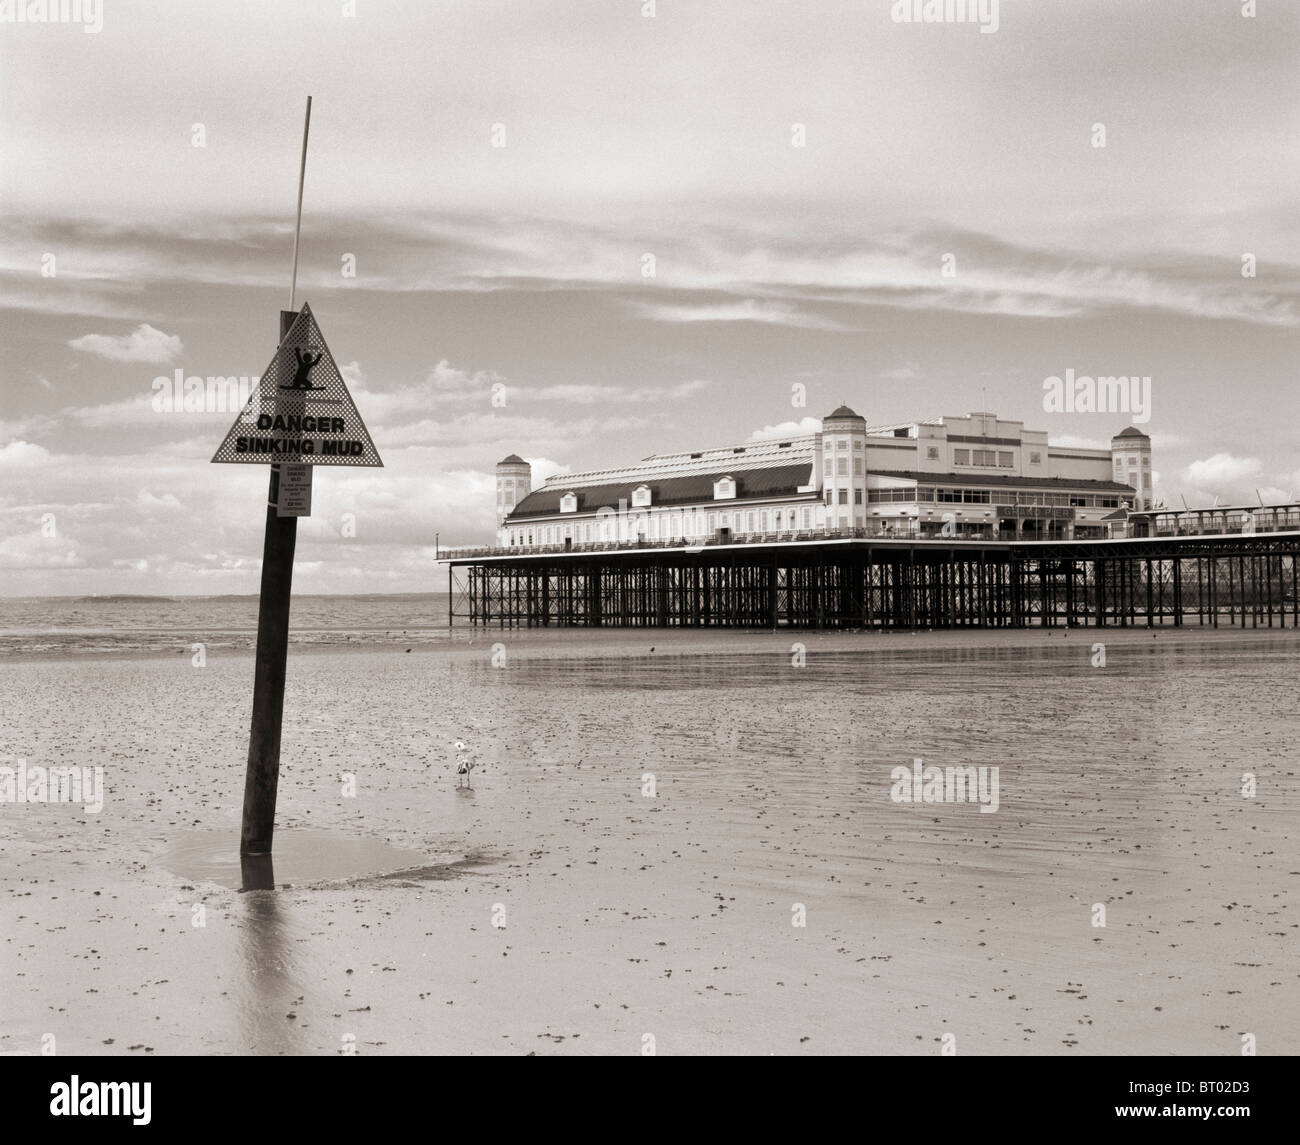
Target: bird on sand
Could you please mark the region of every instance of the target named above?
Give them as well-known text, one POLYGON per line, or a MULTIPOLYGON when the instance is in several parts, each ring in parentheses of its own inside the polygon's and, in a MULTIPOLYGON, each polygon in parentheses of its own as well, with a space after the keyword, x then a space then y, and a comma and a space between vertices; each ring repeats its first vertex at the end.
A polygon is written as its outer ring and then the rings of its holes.
POLYGON ((475 765, 472 757, 469 753, 469 749, 463 740, 458 739, 455 744, 457 755, 457 762, 456 773, 461 781, 468 782, 470 774, 475 765))

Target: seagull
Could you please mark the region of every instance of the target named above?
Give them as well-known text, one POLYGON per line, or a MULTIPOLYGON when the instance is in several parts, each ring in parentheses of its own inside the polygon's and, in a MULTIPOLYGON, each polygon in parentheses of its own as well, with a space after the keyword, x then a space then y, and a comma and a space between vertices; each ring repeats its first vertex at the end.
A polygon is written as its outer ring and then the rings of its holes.
POLYGON ((467 782, 472 770, 475 765, 471 757, 467 754, 469 750, 463 740, 458 739, 455 744, 458 755, 456 774, 467 782))

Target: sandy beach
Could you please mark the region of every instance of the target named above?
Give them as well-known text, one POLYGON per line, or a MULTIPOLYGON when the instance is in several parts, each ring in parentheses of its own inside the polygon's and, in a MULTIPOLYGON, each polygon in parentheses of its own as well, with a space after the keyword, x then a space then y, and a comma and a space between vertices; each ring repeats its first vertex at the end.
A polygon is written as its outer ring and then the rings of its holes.
POLYGON ((236 856, 252 679, 252 656, 235 650, 193 667, 187 650, 151 656, 16 657, 0 662, 9 762, 104 767, 105 803, 99 815, 68 804, 0 806, 0 854, 6 870, 0 922, 0 1052, 37 1054, 49 1034, 63 1054, 287 1053, 660 1054, 937 1054, 947 1033, 960 1054, 1239 1054, 1247 1032, 1267 1055, 1297 1053, 1297 783, 1293 631, 1190 630, 907 634, 483 633, 438 646, 294 649, 290 657, 278 816, 276 891, 239 893, 236 856), (933 764, 1000 768, 1000 807, 892 801, 891 768, 933 764), (458 737, 478 764, 466 789, 453 774, 458 737), (1257 795, 1242 797, 1243 772, 1257 777, 1257 795), (1095 641, 1106 643, 1106 666, 1093 667, 1095 641))

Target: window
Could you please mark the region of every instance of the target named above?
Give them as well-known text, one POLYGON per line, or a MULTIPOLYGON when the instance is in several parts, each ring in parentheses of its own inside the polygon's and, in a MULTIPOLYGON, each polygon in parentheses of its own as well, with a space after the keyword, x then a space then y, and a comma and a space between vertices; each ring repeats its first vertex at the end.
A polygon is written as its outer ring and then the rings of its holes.
POLYGON ((970 449, 954 449, 953 454, 953 461, 954 465, 970 465, 970 449))
POLYGON ((828 488, 825 492, 825 503, 828 507, 833 504, 833 490, 828 488))
POLYGON ((838 503, 842 505, 848 505, 848 489, 841 489, 839 492, 838 503))
POLYGON ((651 490, 647 485, 641 484, 632 491, 632 505, 635 507, 643 507, 650 506, 651 502, 651 490))
POLYGON ((861 476, 863 472, 863 461, 861 457, 854 457, 854 475, 861 476))
POLYGON ((854 505, 862 505, 863 502, 862 497, 862 489, 854 489, 854 505))
POLYGON ((1030 464, 1041 464, 1041 452, 1030 452, 1030 464))
POLYGON ((927 446, 927 460, 939 460, 939 450, 937 446, 927 446))
POLYGON ((577 499, 575 493, 569 492, 562 495, 560 502, 560 512, 565 513, 576 512, 577 506, 577 499))
POLYGON ((911 502, 916 499, 914 491, 909 488, 898 488, 894 489, 876 489, 868 490, 867 499, 868 503, 904 502, 911 502))
POLYGON ((998 451, 997 456, 997 466, 1004 468, 1012 468, 1014 465, 1014 454, 1009 451, 998 451))
POLYGON ((734 499, 736 495, 736 482, 732 476, 728 475, 720 478, 714 483, 714 499, 734 499))
POLYGON ((836 476, 848 476, 848 457, 841 456, 836 459, 836 476))
POLYGON ((1150 467, 1151 460, 1149 456, 1143 456, 1142 460, 1142 464, 1145 469, 1150 467))

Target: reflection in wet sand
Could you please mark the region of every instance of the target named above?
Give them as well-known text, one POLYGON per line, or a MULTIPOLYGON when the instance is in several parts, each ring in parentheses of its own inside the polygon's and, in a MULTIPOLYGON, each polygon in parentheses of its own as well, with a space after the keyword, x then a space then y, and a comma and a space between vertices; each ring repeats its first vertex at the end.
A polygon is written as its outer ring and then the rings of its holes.
POLYGON ((231 979, 243 990, 235 996, 236 1019, 243 1038, 242 1052, 257 1054, 299 1054, 319 1050, 307 1038, 295 1007, 304 1001, 302 984, 296 977, 286 932, 290 929, 285 908, 275 890, 254 890, 240 897, 243 913, 237 952, 241 965, 231 979))

